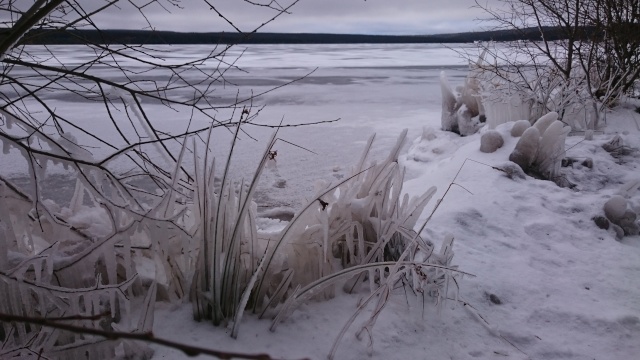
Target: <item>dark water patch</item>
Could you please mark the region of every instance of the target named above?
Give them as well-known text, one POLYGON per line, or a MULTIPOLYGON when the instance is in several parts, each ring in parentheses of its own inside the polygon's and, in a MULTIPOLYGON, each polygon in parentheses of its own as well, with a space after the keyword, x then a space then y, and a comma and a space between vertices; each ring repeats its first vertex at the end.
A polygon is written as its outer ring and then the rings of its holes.
POLYGON ((365 69, 376 70, 398 70, 402 71, 411 70, 421 70, 425 71, 442 70, 455 70, 468 71, 468 66, 454 65, 409 65, 403 66, 365 66, 343 67, 336 67, 336 69, 355 70, 361 70, 365 69))

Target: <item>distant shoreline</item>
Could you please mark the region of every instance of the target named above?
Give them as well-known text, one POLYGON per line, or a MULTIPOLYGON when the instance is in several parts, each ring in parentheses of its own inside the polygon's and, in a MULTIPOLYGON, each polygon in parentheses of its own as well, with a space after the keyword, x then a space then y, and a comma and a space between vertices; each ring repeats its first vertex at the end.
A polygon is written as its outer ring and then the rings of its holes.
MULTIPOLYGON (((536 28, 519 31, 506 30, 473 32, 450 34, 418 35, 375 35, 341 34, 297 33, 251 33, 247 34, 223 32, 197 33, 187 33, 167 31, 125 30, 71 30, 65 31, 33 30, 22 39, 21 43, 37 45, 64 45, 93 43, 98 44, 182 44, 187 45, 210 44, 350 44, 415 43, 470 43, 480 41, 495 41, 540 40, 540 31, 536 28)), ((545 29, 545 36, 548 40, 561 39, 560 33, 553 28, 545 29)))

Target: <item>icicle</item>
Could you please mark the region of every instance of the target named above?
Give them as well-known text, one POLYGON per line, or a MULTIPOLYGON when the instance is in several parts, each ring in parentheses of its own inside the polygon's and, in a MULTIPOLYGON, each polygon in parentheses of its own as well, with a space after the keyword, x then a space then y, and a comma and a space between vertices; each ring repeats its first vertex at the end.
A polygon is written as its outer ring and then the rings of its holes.
POLYGON ((111 317, 117 317, 117 309, 116 304, 118 300, 117 299, 117 290, 113 289, 109 291, 108 290, 109 295, 110 313, 111 317))
POLYGON ((117 284, 117 264, 115 248, 111 245, 107 245, 102 252, 107 272, 107 284, 117 284))
POLYGON ((42 281, 42 264, 41 260, 36 260, 32 262, 33 268, 34 268, 35 278, 36 283, 41 283, 42 281))
POLYGON ((2 218, 0 218, 0 272, 7 269, 9 264, 8 263, 8 252, 9 248, 7 243, 8 237, 6 227, 4 223, 2 222, 2 218))
POLYGON ((131 251, 131 236, 124 236, 123 241, 123 252, 124 260, 125 276, 127 280, 133 275, 134 269, 134 265, 132 260, 131 251))
MULTIPOLYGON (((93 304, 92 299, 95 295, 92 293, 84 293, 82 297, 84 308, 84 313, 82 314, 89 316, 94 315, 93 308, 93 304)), ((99 284, 99 278, 95 283, 99 284)))
POLYGON ((12 143, 7 140, 0 139, 0 142, 2 142, 3 148, 3 153, 4 155, 8 155, 10 152, 12 143))
POLYGON ((80 176, 76 181, 74 192, 69 207, 71 214, 76 214, 79 212, 84 200, 84 194, 85 188, 82 181, 80 180, 80 176))

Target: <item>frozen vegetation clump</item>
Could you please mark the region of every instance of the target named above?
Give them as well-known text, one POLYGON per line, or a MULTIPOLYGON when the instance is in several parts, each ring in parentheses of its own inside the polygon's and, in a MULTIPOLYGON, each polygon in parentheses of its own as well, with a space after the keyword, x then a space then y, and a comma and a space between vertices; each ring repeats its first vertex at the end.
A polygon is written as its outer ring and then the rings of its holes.
POLYGON ((606 101, 600 101, 586 88, 584 79, 590 76, 577 64, 567 64, 563 61, 554 62, 542 61, 536 53, 526 53, 528 48, 508 45, 504 49, 491 43, 479 43, 480 56, 477 62, 477 77, 482 91, 482 102, 486 110, 489 128, 494 128, 498 125, 509 121, 526 120, 532 121, 549 112, 559 112, 562 121, 576 131, 596 130, 599 126, 599 121, 606 106, 606 101), (570 77, 552 64, 566 66, 574 70, 570 77), (525 63, 529 66, 524 68, 525 63))
POLYGON ((421 197, 411 198, 401 193, 405 170, 398 164, 398 156, 406 137, 406 129, 384 162, 367 166, 366 161, 375 136, 370 138, 365 151, 349 179, 338 186, 323 186, 319 191, 314 204, 296 216, 291 222, 291 226, 284 230, 278 242, 287 244, 286 256, 282 260, 284 270, 294 270, 292 282, 293 286, 300 285, 304 286, 325 276, 342 269, 374 262, 397 261, 415 233, 413 229, 419 216, 436 189, 431 188, 421 197))
POLYGON ((134 309, 134 294, 140 294, 143 280, 135 269, 135 262, 131 254, 136 252, 136 234, 141 224, 140 218, 132 217, 109 204, 93 197, 87 200, 91 205, 82 205, 84 192, 90 193, 79 179, 70 207, 58 207, 50 201, 36 202, 33 198, 5 179, 0 179, 0 280, 0 313, 18 317, 15 322, 2 322, 0 337, 3 343, 0 358, 30 358, 41 357, 63 359, 132 357, 149 358, 151 353, 144 344, 123 339, 107 340, 103 337, 86 334, 65 332, 54 327, 23 323, 18 318, 45 319, 54 322, 66 318, 65 325, 95 328, 106 332, 113 331, 144 333, 151 331, 153 323, 153 308, 156 296, 156 280, 146 285, 141 306, 134 309), (82 212, 100 216, 107 223, 105 229, 75 227, 68 220, 82 212))
POLYGON ((509 160, 517 164, 526 172, 530 171, 537 156, 540 140, 540 133, 538 129, 534 127, 532 127, 525 130, 509 157, 509 160))
POLYGON ((562 160, 565 154, 565 140, 571 128, 557 120, 558 114, 553 112, 543 116, 535 122, 533 126, 525 130, 509 158, 509 160, 517 164, 527 173, 533 176, 553 181, 562 186, 570 186, 561 175, 561 170, 562 160))
MULTIPOLYGON (((191 305, 194 319, 230 328, 230 336, 237 337, 246 310, 262 316, 275 316, 273 328, 308 298, 330 298, 337 289, 368 294, 364 304, 376 302, 376 308, 358 334, 368 334, 394 288, 406 283, 424 302, 440 306, 456 292, 461 271, 452 264, 453 236, 430 240, 415 229, 418 218, 436 191, 434 187, 414 198, 402 192, 405 170, 397 160, 406 138, 406 129, 387 158, 378 164, 367 161, 373 136, 351 176, 334 185, 326 185, 271 239, 258 238, 259 223, 254 195, 264 169, 274 164, 277 129, 267 143, 253 175, 248 179, 234 178, 230 163, 240 137, 260 112, 239 104, 252 104, 257 95, 247 90, 220 93, 225 72, 237 69, 227 46, 166 62, 166 49, 127 45, 106 47, 86 41, 90 57, 71 67, 58 48, 44 48, 42 57, 18 41, 35 23, 67 29, 84 24, 108 5, 91 13, 79 5, 70 12, 66 2, 37 1, 25 12, 10 2, 3 8, 17 16, 6 21, 8 35, 0 40, 0 57, 16 63, 2 67, 0 122, 3 162, 16 166, 26 179, 19 186, 12 179, 0 178, 0 358, 87 359, 148 359, 153 355, 144 341, 157 340, 152 332, 157 301, 191 305), (233 135, 225 159, 213 158, 215 127, 233 135), (58 97, 41 96, 52 91, 92 104, 90 115, 73 107, 58 107, 58 97), (55 175, 70 181, 74 191, 70 196, 47 189, 55 175), (155 109, 171 115, 154 118, 155 109), (228 98, 230 103, 211 101, 228 98)), ((475 117, 482 107, 473 101, 477 88, 470 80, 454 105, 459 133, 475 133, 475 117)), ((288 11, 278 6, 266 6, 278 16, 288 11)), ((276 188, 288 188, 285 180, 270 183, 276 188)))
POLYGON ((449 131, 465 136, 476 133, 482 122, 485 122, 484 109, 480 101, 479 86, 471 71, 465 82, 465 84, 457 89, 458 91, 454 92, 451 87, 444 71, 440 74, 440 80, 442 99, 442 107, 441 122, 442 130, 449 131))
POLYGON ((640 235, 640 223, 638 217, 638 208, 633 206, 633 200, 635 195, 640 189, 640 180, 636 180, 628 182, 624 185, 617 195, 612 196, 608 201, 606 201, 603 208, 605 216, 610 222, 615 232, 618 239, 628 236, 640 235))
POLYGON ((261 314, 265 315, 270 307, 275 307, 277 314, 272 325, 272 329, 289 316, 299 305, 312 298, 331 298, 338 287, 347 292, 366 291, 370 293, 365 302, 347 323, 335 343, 329 358, 334 356, 340 339, 358 314, 364 310, 366 304, 376 300, 375 310, 358 332, 358 336, 369 334, 392 289, 408 280, 408 285, 427 302, 441 306, 449 295, 449 283, 462 272, 451 265, 453 236, 446 237, 438 253, 433 242, 424 239, 413 229, 420 214, 435 192, 433 187, 420 196, 412 198, 401 192, 405 172, 398 162, 398 156, 406 137, 406 129, 384 162, 365 165, 374 137, 371 137, 359 162, 354 168, 350 177, 336 186, 325 186, 300 212, 277 237, 265 265, 265 271, 273 276, 271 282, 258 282, 256 292, 263 303, 261 314), (275 253, 280 246, 284 249, 275 253))
MULTIPOLYGON (((372 137, 351 176, 334 186, 327 185, 271 240, 258 239, 256 207, 252 197, 276 139, 275 131, 251 180, 233 182, 229 172, 230 154, 217 184, 215 160, 209 154, 212 125, 202 147, 186 136, 173 169, 167 173, 155 172, 154 176, 166 185, 160 196, 146 192, 139 199, 130 195, 116 182, 108 182, 109 173, 99 169, 83 169, 92 181, 79 178, 68 206, 61 206, 50 199, 45 199, 37 189, 48 174, 43 169, 31 179, 35 199, 4 178, 0 181, 0 313, 33 318, 74 317, 68 323, 79 326, 90 326, 106 332, 147 333, 152 329, 155 300, 192 302, 194 319, 232 326, 231 335, 237 336, 244 312, 248 308, 263 316, 269 313, 277 314, 273 328, 306 299, 332 296, 337 287, 349 292, 367 289, 373 299, 408 279, 416 292, 440 306, 449 294, 448 283, 461 272, 451 265, 453 237, 447 238, 438 253, 433 241, 422 239, 414 229, 418 217, 435 192, 433 187, 420 196, 412 198, 402 192, 405 171, 397 159, 406 138, 406 129, 384 162, 367 164, 368 153, 373 141, 372 137), (183 172, 188 159, 191 153, 194 173, 183 172), (96 190, 95 182, 104 184, 100 191, 96 190)), ((35 353, 52 358, 77 359, 89 354, 90 358, 149 358, 150 352, 144 345, 124 339, 109 341, 100 336, 74 335, 44 326, 28 326, 20 322, 2 322, 3 355, 20 357, 35 353)), ((237 126, 231 149, 235 146, 241 126, 237 126)), ((367 326, 373 326, 377 315, 372 315, 367 326)), ((78 164, 68 163, 69 168, 78 170, 78 164)))

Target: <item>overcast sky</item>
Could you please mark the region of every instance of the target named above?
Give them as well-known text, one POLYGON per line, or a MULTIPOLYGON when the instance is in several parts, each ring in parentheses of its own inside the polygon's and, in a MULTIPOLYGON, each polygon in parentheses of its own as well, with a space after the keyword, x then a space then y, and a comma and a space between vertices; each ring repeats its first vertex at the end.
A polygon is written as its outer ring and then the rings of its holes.
MULTIPOLYGON (((476 3, 472 0, 302 0, 290 9, 291 14, 284 15, 262 28, 263 32, 355 33, 364 34, 425 34, 459 32, 482 29, 482 25, 474 20, 482 16, 482 11, 471 7, 476 3)), ((155 3, 145 8, 145 14, 156 29, 161 30, 190 31, 196 32, 233 31, 232 27, 226 23, 202 0, 181 0, 182 9, 172 6, 165 0, 161 0, 170 13, 155 3)), ((208 0, 222 13, 239 28, 244 31, 252 30, 273 16, 275 12, 262 7, 252 6, 241 0, 208 0)), ((102 28, 114 28, 143 29, 146 25, 145 19, 123 0, 119 9, 113 9, 94 18, 102 28)), ((277 0, 284 7, 294 0, 277 0)), ((87 0, 96 4, 104 4, 106 0, 87 0)), ((256 2, 267 3, 271 0, 252 0, 256 2)), ((139 0, 143 3, 149 0, 139 0)))

